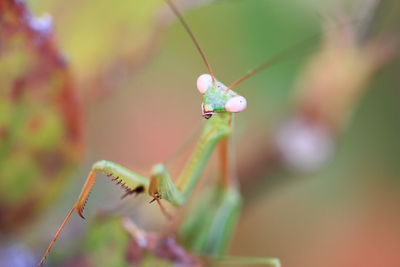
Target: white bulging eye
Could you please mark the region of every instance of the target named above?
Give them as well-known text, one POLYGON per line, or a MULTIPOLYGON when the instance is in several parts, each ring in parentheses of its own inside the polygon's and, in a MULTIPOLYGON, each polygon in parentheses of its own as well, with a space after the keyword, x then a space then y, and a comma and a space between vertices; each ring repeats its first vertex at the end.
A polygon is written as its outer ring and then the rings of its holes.
POLYGON ((210 74, 204 74, 200 76, 199 77, 197 80, 197 87, 200 93, 203 94, 205 93, 212 84, 212 78, 210 74))
POLYGON ((246 109, 247 105, 247 103, 246 99, 242 96, 235 96, 227 101, 225 105, 225 110, 229 112, 235 113, 240 112, 246 109))

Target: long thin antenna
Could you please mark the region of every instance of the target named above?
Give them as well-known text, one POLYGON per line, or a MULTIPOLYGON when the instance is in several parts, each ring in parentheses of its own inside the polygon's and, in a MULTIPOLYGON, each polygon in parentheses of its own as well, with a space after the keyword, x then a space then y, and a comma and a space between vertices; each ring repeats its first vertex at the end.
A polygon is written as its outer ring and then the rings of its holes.
POLYGON ((300 53, 297 51, 301 48, 307 45, 311 41, 317 39, 317 38, 320 34, 316 34, 300 42, 295 45, 288 48, 284 50, 270 58, 269 58, 263 62, 259 65, 249 71, 243 76, 230 85, 227 90, 231 90, 235 86, 251 77, 257 73, 273 65, 300 53))
MULTIPOLYGON (((318 39, 321 35, 321 33, 311 36, 284 50, 270 58, 266 60, 259 65, 249 71, 243 76, 233 83, 228 87, 227 91, 238 85, 240 83, 246 80, 254 75, 259 72, 273 65, 281 62, 294 56, 299 55, 298 50, 304 47, 308 46, 308 48, 313 47, 307 45, 312 41, 318 39)), ((336 26, 341 27, 345 26, 349 24, 354 24, 365 21, 365 18, 356 18, 352 20, 336 26)))
POLYGON ((186 22, 181 14, 177 8, 173 3, 172 0, 165 0, 166 2, 170 7, 174 13, 176 15, 191 38, 200 54, 208 70, 208 71, 212 78, 213 83, 214 81, 214 75, 210 64, 205 54, 196 38, 186 22))
POLYGON ((41 267, 49 254, 53 246, 62 230, 68 221, 71 215, 75 208, 75 204, 69 211, 65 218, 63 222, 55 234, 48 247, 45 253, 37 267, 41 267))

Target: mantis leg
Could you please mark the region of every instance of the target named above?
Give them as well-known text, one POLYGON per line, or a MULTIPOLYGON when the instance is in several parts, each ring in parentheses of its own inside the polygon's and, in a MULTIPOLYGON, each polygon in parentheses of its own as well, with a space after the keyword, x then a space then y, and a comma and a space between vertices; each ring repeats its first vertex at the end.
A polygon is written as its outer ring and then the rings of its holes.
POLYGON ((240 212, 242 200, 238 191, 232 188, 223 188, 218 184, 201 196, 200 202, 187 218, 180 230, 180 237, 182 241, 189 250, 205 256, 217 259, 223 257, 228 247, 232 232, 235 228, 236 222, 240 212))
POLYGON ((103 173, 112 178, 112 180, 125 189, 127 194, 138 193, 146 192, 149 185, 149 179, 134 172, 116 163, 111 162, 109 161, 103 160, 97 162, 93 165, 91 170, 88 176, 78 199, 74 207, 80 216, 84 218, 83 214, 83 210, 87 201, 90 192, 93 186, 96 179, 96 173, 99 172, 103 173))
POLYGON ((126 194, 139 193, 146 191, 149 185, 149 179, 145 177, 133 172, 126 168, 118 164, 108 161, 103 160, 97 162, 93 165, 80 194, 76 203, 72 206, 64 220, 52 239, 47 249, 38 266, 42 266, 58 237, 64 227, 75 209, 84 220, 83 211, 86 203, 90 192, 95 182, 97 172, 103 173, 112 178, 116 183, 120 185, 126 190, 126 194))
POLYGON ((200 205, 197 206, 195 210, 185 222, 182 227, 180 234, 186 247, 195 252, 214 258, 213 263, 228 264, 239 264, 242 266, 255 265, 253 264, 280 267, 280 261, 276 258, 262 258, 225 256, 231 238, 237 222, 242 204, 237 178, 233 169, 234 164, 232 164, 233 160, 230 150, 230 141, 227 136, 219 142, 219 153, 220 171, 219 178, 213 189, 202 196, 200 205))
POLYGON ((180 232, 180 237, 185 245, 189 250, 212 258, 211 262, 217 266, 228 266, 236 264, 241 266, 258 265, 280 267, 280 261, 276 258, 265 258, 226 256, 225 255, 240 212, 242 202, 240 194, 235 186, 225 187, 220 185, 223 183, 217 183, 212 190, 202 195, 200 203, 184 223, 180 232))
POLYGON ((72 207, 58 230, 51 241, 43 257, 38 266, 42 266, 45 260, 62 230, 75 209, 83 219, 83 211, 90 192, 96 179, 97 172, 103 173, 111 177, 127 191, 127 194, 135 193, 139 193, 147 191, 156 200, 163 198, 175 205, 183 205, 192 191, 204 168, 207 162, 219 141, 230 134, 231 130, 230 126, 231 114, 219 114, 208 120, 195 150, 178 179, 176 186, 164 166, 161 164, 154 165, 152 173, 151 180, 115 163, 108 161, 100 161, 95 163, 90 171, 79 197, 77 201, 72 207))
POLYGON ((183 205, 186 202, 206 165, 212 153, 219 142, 231 133, 231 129, 230 125, 231 119, 231 114, 217 114, 207 121, 206 125, 193 153, 177 180, 176 185, 169 175, 164 165, 158 164, 153 167, 149 189, 149 194, 155 198, 153 199, 160 199, 162 198, 177 206, 183 205))
POLYGON ((192 251, 218 259, 224 255, 227 249, 239 215, 242 204, 241 196, 237 186, 236 177, 231 170, 230 159, 228 152, 229 142, 228 138, 224 138, 219 144, 219 150, 221 171, 218 179, 211 190, 202 195, 200 202, 195 209, 184 223, 180 233, 185 245, 192 251))

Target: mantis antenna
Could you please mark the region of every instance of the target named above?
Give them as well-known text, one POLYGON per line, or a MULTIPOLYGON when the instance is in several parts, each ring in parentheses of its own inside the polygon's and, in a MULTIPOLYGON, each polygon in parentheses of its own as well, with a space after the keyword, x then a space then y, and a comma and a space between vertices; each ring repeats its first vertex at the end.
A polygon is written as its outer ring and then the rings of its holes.
MULTIPOLYGON (((230 85, 227 90, 227 92, 242 82, 253 76, 259 72, 271 66, 281 62, 294 56, 299 55, 298 50, 304 47, 308 47, 311 48, 309 45, 310 42, 316 40, 322 34, 315 34, 303 40, 292 46, 291 46, 269 58, 257 66, 252 69, 250 69, 247 73, 237 80, 230 85)), ((338 26, 340 27, 345 26, 349 23, 356 23, 364 21, 364 18, 357 18, 352 21, 343 24, 338 26)))
POLYGON ((201 56, 208 70, 208 71, 212 78, 213 83, 214 81, 214 75, 210 64, 204 52, 196 38, 192 31, 177 8, 173 3, 172 0, 165 0, 165 1, 170 7, 174 13, 178 18, 189 35, 195 45, 201 56))
MULTIPOLYGON (((297 54, 299 48, 303 47, 307 44, 312 40, 316 39, 319 36, 317 35, 311 37, 304 40, 296 45, 289 48, 279 53, 263 62, 259 65, 249 71, 243 76, 233 83, 228 87, 227 91, 230 90, 237 85, 247 79, 259 72, 294 55, 295 53, 297 54)), ((169 5, 171 9, 180 21, 192 40, 200 54, 212 78, 213 83, 215 81, 214 74, 212 70, 211 66, 204 52, 192 31, 177 8, 173 3, 172 0, 164 0, 169 5)))
POLYGON ((288 48, 275 55, 270 58, 267 59, 263 62, 257 66, 247 72, 247 73, 237 80, 230 85, 227 90, 230 90, 242 82, 253 76, 259 72, 275 64, 285 60, 295 55, 299 55, 298 50, 303 47, 307 45, 312 41, 316 39, 320 35, 318 34, 305 39, 301 41, 295 45, 288 48))

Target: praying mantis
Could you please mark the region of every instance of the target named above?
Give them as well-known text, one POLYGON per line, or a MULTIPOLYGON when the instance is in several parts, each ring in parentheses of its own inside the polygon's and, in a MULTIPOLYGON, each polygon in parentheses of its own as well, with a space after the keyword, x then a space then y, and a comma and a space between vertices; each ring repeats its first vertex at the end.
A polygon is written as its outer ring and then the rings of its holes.
POLYGON ((221 170, 218 181, 210 193, 204 197, 203 201, 188 221, 186 232, 195 232, 190 241, 196 253, 217 259, 225 260, 231 263, 250 264, 263 264, 267 266, 280 267, 280 261, 276 258, 238 258, 225 256, 231 235, 240 212, 242 201, 236 176, 232 169, 232 163, 229 151, 231 147, 230 137, 233 130, 233 123, 235 114, 244 111, 247 106, 246 98, 233 91, 238 84, 286 56, 296 49, 292 49, 265 61, 229 86, 225 85, 216 79, 210 64, 202 48, 178 9, 171 0, 165 0, 171 9, 180 21, 195 45, 209 72, 200 76, 197 80, 197 88, 202 96, 201 114, 207 120, 201 135, 193 152, 177 179, 172 179, 166 167, 161 163, 154 165, 148 178, 111 161, 103 160, 94 163, 87 177, 81 192, 76 202, 68 212, 64 220, 52 239, 38 266, 42 266, 58 237, 75 210, 84 219, 83 212, 91 190, 96 180, 97 174, 101 173, 110 177, 123 187, 126 192, 125 196, 133 194, 146 193, 151 197, 151 201, 159 204, 163 212, 168 216, 161 202, 166 201, 176 206, 183 206, 189 199, 211 156, 216 151, 219 155, 219 165, 221 170))

